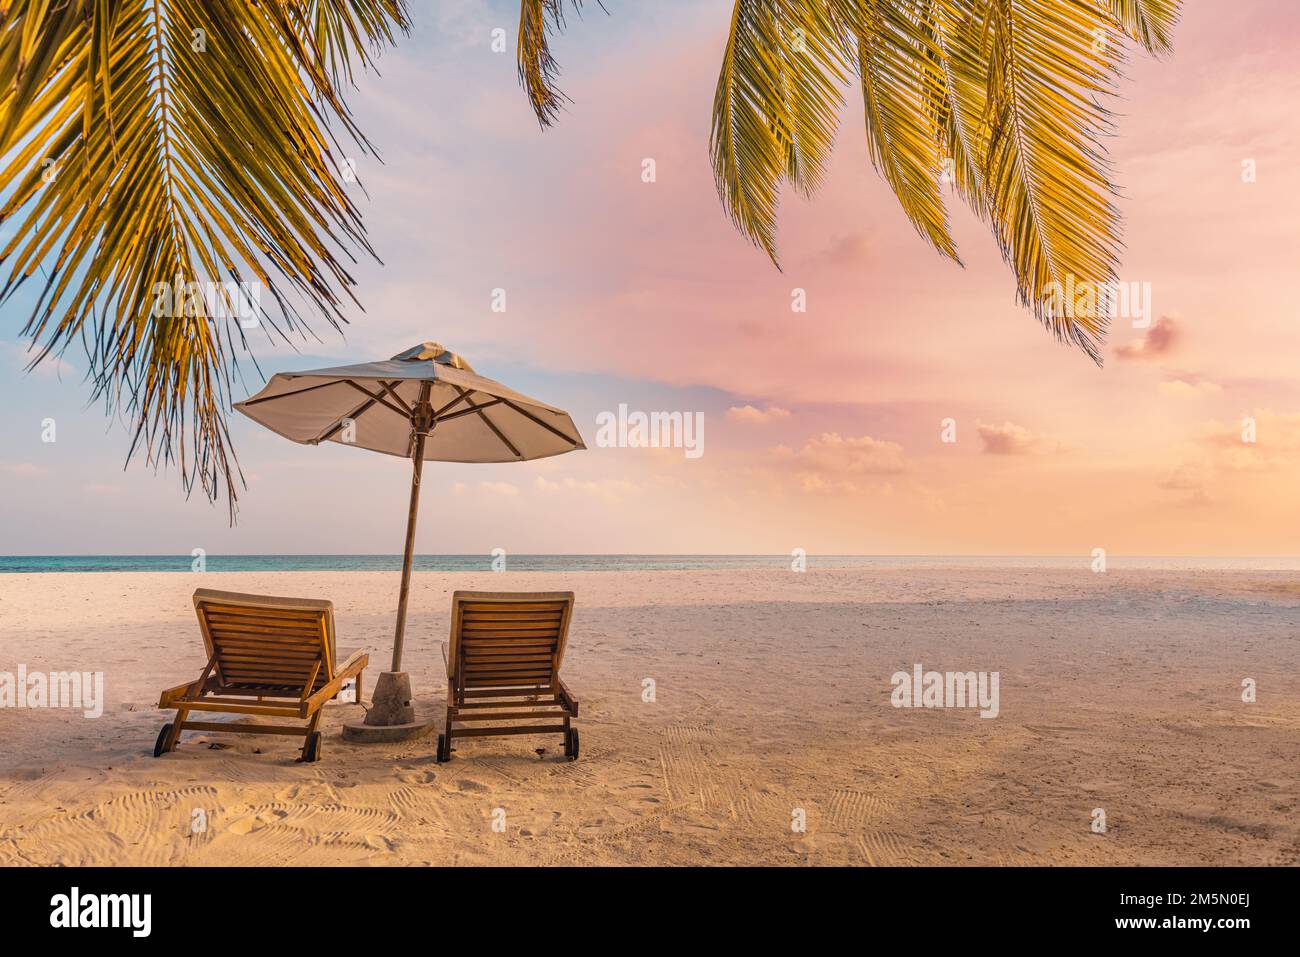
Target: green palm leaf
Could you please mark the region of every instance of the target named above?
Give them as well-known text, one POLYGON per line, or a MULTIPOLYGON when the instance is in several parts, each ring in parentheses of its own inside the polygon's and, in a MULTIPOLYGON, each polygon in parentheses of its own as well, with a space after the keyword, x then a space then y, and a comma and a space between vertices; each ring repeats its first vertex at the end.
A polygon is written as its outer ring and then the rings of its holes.
POLYGON ((176 462, 188 490, 198 483, 211 498, 226 490, 233 514, 238 471, 224 421, 238 351, 253 324, 269 335, 307 332, 303 311, 341 324, 343 297, 352 297, 348 265, 356 253, 374 255, 347 187, 353 167, 330 128, 335 121, 368 151, 340 96, 339 86, 407 21, 402 0, 265 0, 261 3, 212 3, 199 0, 9 0, 0 7, 0 222, 16 221, 14 236, 0 252, 7 273, 0 302, 32 284, 35 305, 23 333, 37 346, 36 362, 76 343, 85 344, 95 396, 131 415, 136 434, 131 448, 155 464, 176 462))

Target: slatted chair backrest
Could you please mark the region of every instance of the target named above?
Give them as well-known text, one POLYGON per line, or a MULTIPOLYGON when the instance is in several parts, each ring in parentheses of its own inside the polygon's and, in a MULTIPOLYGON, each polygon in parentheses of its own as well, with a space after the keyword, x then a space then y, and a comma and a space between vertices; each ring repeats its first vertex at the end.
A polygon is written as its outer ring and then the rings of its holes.
POLYGON ((219 685, 230 691, 257 692, 280 696, 299 695, 315 669, 312 691, 318 690, 331 679, 336 666, 333 609, 330 601, 268 597, 198 588, 194 594, 194 603, 208 655, 215 658, 215 674, 219 685))
POLYGON ((482 692, 522 687, 551 688, 562 661, 574 600, 573 592, 483 592, 455 591, 453 599, 448 665, 459 698, 463 701, 464 692, 474 690, 482 692))

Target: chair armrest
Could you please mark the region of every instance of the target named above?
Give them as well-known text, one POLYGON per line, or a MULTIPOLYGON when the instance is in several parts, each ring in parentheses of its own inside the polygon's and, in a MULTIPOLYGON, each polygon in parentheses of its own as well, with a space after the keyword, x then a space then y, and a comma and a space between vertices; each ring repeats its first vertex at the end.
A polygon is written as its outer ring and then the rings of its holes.
POLYGON ((188 682, 165 690, 161 693, 157 708, 168 708, 175 707, 175 702, 184 698, 192 686, 194 682, 188 682))
POLYGON ((351 655, 338 669, 337 676, 352 677, 368 666, 368 653, 359 649, 351 655), (360 667, 356 667, 357 661, 361 661, 360 667))
POLYGON ((308 717, 336 695, 345 680, 359 675, 368 665, 368 653, 359 650, 347 659, 332 679, 301 703, 301 717, 308 717))
POLYGON ((215 652, 209 659, 204 669, 198 678, 185 684, 166 690, 160 695, 158 708, 166 708, 175 707, 174 703, 188 697, 193 698, 201 697, 216 664, 216 657, 215 652))

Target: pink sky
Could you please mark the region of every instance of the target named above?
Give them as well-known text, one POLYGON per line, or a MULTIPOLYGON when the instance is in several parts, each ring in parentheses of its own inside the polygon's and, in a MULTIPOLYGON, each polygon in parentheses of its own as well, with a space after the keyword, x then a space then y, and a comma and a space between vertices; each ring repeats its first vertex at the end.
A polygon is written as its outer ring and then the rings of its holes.
MULTIPOLYGON (((983 227, 959 211, 955 230, 966 269, 939 258, 917 238, 867 160, 859 106, 852 96, 826 189, 810 203, 788 197, 779 230, 784 273, 731 229, 715 197, 707 156, 709 110, 729 4, 613 5, 574 21, 558 48, 572 105, 556 130, 540 133, 516 85, 511 59, 489 52, 490 30, 510 20, 465 3, 417 16, 418 28, 355 98, 354 110, 387 164, 359 163, 370 234, 386 263, 359 269, 365 313, 347 333, 303 352, 332 362, 384 357, 429 338, 462 352, 479 370, 572 411, 592 450, 543 462, 497 467, 430 466, 418 550, 430 552, 736 552, 941 553, 1300 554, 1300 409, 1296 242, 1300 212, 1293 167, 1300 140, 1300 40, 1284 3, 1236 2, 1230 15, 1189 3, 1170 61, 1133 56, 1112 151, 1124 197, 1127 249, 1120 278, 1151 285, 1153 330, 1113 325, 1104 370, 1053 340, 1014 300, 1014 283, 983 227), (618 407, 704 412, 705 455, 689 460, 680 451, 595 448, 595 414, 618 407), (507 290, 507 312, 489 311, 492 289, 507 290), (1256 420, 1257 442, 1240 441, 1243 418, 1256 420), (956 420, 956 443, 939 441, 944 418, 956 420), (794 288, 806 290, 807 313, 790 311, 794 288), (642 159, 655 159, 657 182, 641 182, 642 159), (1257 182, 1241 181, 1245 159, 1255 160, 1257 182)), ((22 430, 0 457, 0 490, 13 509, 9 552, 36 552, 265 551, 394 552, 401 546, 405 465, 353 450, 301 448, 239 422, 237 439, 248 482, 238 528, 226 529, 224 508, 183 499, 174 477, 120 467, 125 433, 104 430, 98 409, 71 406, 68 430, 88 443, 79 466, 22 430), (58 516, 32 514, 58 489, 70 502, 58 516)), ((40 404, 84 396, 76 374, 24 383, 40 404)), ((17 317, 6 316, 0 334, 12 354, 17 317)), ((276 369, 284 354, 260 349, 263 368, 276 369)))

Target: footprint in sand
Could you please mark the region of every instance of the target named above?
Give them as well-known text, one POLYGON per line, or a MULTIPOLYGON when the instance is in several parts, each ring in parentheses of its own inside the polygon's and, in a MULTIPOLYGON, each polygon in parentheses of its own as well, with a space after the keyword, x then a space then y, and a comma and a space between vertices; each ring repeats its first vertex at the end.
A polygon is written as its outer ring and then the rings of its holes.
POLYGON ((27 823, 12 841, 14 853, 26 863, 74 865, 119 857, 127 847, 132 849, 132 862, 147 865, 173 864, 189 845, 173 840, 157 841, 157 835, 187 834, 193 809, 212 807, 218 796, 215 789, 207 786, 192 785, 173 790, 140 789, 82 809, 59 810, 41 820, 27 823))
POLYGON ((409 769, 400 771, 396 776, 398 780, 405 784, 416 785, 426 785, 432 783, 436 777, 434 770, 421 770, 409 769))
POLYGON ((894 833, 878 831, 869 831, 858 837, 857 847, 866 863, 871 866, 890 866, 914 862, 910 841, 905 837, 894 833))
POLYGON ((865 823, 877 819, 883 813, 889 809, 889 805, 873 795, 849 789, 838 789, 832 794, 828 810, 827 821, 830 826, 855 829, 865 823))
POLYGON ((434 814, 434 802, 438 794, 423 785, 422 780, 387 791, 386 798, 393 811, 404 818, 423 817, 434 814))
POLYGON ((664 728, 663 735, 671 743, 677 744, 697 741, 704 738, 710 738, 715 734, 712 727, 697 725, 675 725, 664 728))
POLYGON ((520 827, 518 833, 523 837, 541 836, 549 832, 553 825, 559 821, 562 815, 558 810, 546 815, 539 815, 533 818, 520 827))
POLYGON ((226 829, 231 833, 242 836, 262 829, 287 817, 289 812, 281 809, 275 809, 240 819, 230 824, 226 829))
POLYGON ((336 791, 329 783, 320 781, 310 781, 297 783, 276 792, 275 799, 279 802, 307 801, 317 804, 323 804, 336 803, 339 799, 336 791))

